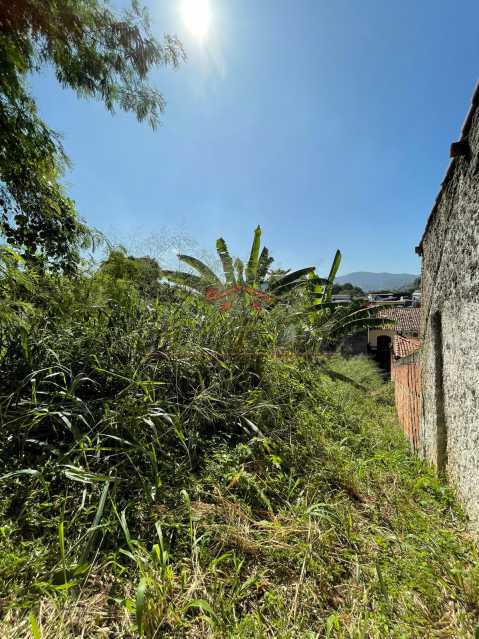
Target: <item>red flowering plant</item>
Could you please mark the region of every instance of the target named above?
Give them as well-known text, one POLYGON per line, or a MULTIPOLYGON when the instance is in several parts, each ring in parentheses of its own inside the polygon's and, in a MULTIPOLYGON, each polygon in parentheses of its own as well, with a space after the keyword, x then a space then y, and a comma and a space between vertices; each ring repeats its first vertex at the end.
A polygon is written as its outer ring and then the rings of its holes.
POLYGON ((230 310, 234 304, 247 300, 249 305, 256 310, 270 307, 274 305, 289 292, 299 286, 307 283, 306 276, 314 271, 314 267, 309 267, 292 272, 287 272, 279 277, 272 277, 269 268, 273 260, 266 246, 260 252, 261 236, 261 229, 259 225, 255 230, 249 259, 245 267, 242 261, 238 258, 233 262, 224 238, 219 238, 216 243, 216 248, 223 270, 224 279, 220 278, 212 269, 203 262, 195 257, 184 255, 178 255, 179 260, 193 268, 197 273, 181 271, 162 270, 162 276, 174 283, 202 295, 207 302, 217 305, 223 311, 230 310))
POLYGON ((235 300, 248 296, 251 300, 251 307, 255 310, 259 310, 264 307, 275 303, 276 299, 274 296, 257 289, 244 285, 236 285, 232 287, 221 289, 213 287, 208 287, 205 292, 205 299, 209 302, 218 304, 220 309, 224 311, 232 309, 235 300))

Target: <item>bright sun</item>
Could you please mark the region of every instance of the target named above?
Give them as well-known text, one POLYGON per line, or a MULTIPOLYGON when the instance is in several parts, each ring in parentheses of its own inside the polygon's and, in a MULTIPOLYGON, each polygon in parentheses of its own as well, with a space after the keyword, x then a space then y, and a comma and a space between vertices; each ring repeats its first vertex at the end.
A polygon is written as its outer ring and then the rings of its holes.
POLYGON ((208 32, 211 19, 209 0, 183 0, 182 5, 182 13, 185 24, 192 34, 199 40, 204 40, 208 32))

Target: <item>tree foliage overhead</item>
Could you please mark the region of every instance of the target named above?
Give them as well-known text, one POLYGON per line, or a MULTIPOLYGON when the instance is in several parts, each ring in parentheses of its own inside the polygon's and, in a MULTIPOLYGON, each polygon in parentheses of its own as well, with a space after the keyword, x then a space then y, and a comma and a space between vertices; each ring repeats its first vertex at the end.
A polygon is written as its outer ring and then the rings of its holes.
POLYGON ((70 270, 77 260, 80 244, 88 234, 87 228, 78 219, 73 201, 66 195, 59 181, 67 160, 58 137, 39 117, 34 100, 27 90, 27 76, 50 64, 61 86, 72 88, 79 96, 101 100, 109 111, 121 110, 134 113, 139 121, 147 121, 154 129, 165 106, 164 97, 148 83, 149 72, 158 65, 177 66, 184 57, 183 49, 176 38, 167 35, 161 44, 152 35, 147 13, 135 0, 128 11, 116 14, 103 0, 0 0, 0 228, 9 243, 19 245, 30 260, 39 254, 44 258, 55 260, 59 267, 70 270))

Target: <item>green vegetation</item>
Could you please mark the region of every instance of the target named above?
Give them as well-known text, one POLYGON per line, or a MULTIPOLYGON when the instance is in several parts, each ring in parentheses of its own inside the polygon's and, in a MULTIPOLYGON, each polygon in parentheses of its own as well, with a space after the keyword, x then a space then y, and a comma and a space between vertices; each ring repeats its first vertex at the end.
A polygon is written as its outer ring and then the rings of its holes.
POLYGON ((334 295, 338 294, 342 294, 349 295, 353 298, 358 297, 364 297, 365 295, 364 291, 360 287, 352 285, 351 283, 347 283, 343 284, 335 284, 333 287, 333 293, 334 295))
POLYGON ((293 272, 270 270, 272 259, 256 228, 248 261, 233 260, 222 237, 216 242, 223 276, 193 256, 179 255, 180 260, 198 273, 164 270, 150 257, 132 257, 123 248, 112 249, 98 269, 81 263, 80 250, 96 235, 82 223, 59 181, 66 159, 57 136, 42 121, 26 88, 27 75, 50 64, 60 83, 87 97, 101 100, 110 111, 118 107, 155 126, 165 101, 147 82, 150 71, 159 64, 176 66, 184 55, 180 43, 168 36, 161 45, 152 38, 146 13, 134 2, 131 11, 117 15, 101 0, 0 0, 0 229, 8 245, 0 246, 0 631, 1 639, 145 638, 400 638, 477 636, 479 562, 477 550, 451 492, 425 465, 410 455, 395 418, 391 393, 369 360, 326 357, 321 349, 346 333, 385 323, 357 301, 340 307, 331 301, 342 254, 336 252, 328 278, 319 278, 312 267, 293 272), (236 303, 224 304, 232 290, 236 303))
POLYGON ((2 276, 18 306, 9 309, 1 333, 1 426, 0 575, 1 639, 97 637, 343 637, 472 637, 477 616, 479 564, 475 547, 449 489, 409 453, 395 420, 391 393, 368 360, 317 357, 291 334, 289 318, 295 304, 255 310, 248 304, 234 306, 227 314, 189 293, 163 285, 157 299, 145 290, 136 263, 119 252, 94 273, 78 273, 76 280, 37 272, 33 286, 27 283, 31 272, 16 268, 24 277, 2 276))
POLYGON ((141 121, 146 120, 154 128, 165 105, 164 97, 148 83, 150 72, 159 65, 177 66, 184 56, 181 45, 174 37, 166 36, 162 45, 152 36, 147 12, 135 1, 130 9, 120 14, 110 9, 104 0, 0 0, 0 230, 9 243, 20 248, 29 262, 71 272, 75 270, 81 248, 95 239, 88 227, 79 220, 74 203, 67 195, 59 179, 68 161, 58 136, 39 117, 35 102, 27 88, 28 76, 47 66, 52 67, 60 84, 74 90, 79 97, 101 100, 111 113, 117 108, 133 113, 141 121))
MULTIPOLYGON (((245 268, 243 261, 237 258, 233 261, 224 238, 219 238, 216 243, 216 249, 223 269, 224 279, 220 279, 216 273, 204 263, 195 257, 179 254, 178 259, 197 271, 198 275, 182 271, 163 270, 162 275, 170 281, 184 287, 190 291, 202 294, 210 301, 221 301, 222 310, 230 309, 234 302, 242 302, 246 296, 250 298, 252 305, 258 309, 263 301, 269 304, 274 303, 285 296, 298 287, 307 283, 306 276, 314 273, 314 267, 308 267, 295 271, 272 275, 269 268, 274 260, 270 255, 267 247, 263 247, 260 254, 261 236, 261 229, 259 225, 255 230, 249 259, 245 268)), ((327 285, 329 281, 314 278, 327 285)))

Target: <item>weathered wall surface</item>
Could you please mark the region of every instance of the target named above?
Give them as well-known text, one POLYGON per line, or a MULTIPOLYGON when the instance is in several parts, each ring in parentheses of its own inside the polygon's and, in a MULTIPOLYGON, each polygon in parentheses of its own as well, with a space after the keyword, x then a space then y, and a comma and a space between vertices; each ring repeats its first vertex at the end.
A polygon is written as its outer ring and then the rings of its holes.
POLYGON ((421 331, 424 342, 422 352, 422 377, 423 403, 420 432, 422 454, 447 473, 464 501, 475 527, 479 528, 479 103, 479 94, 476 90, 473 106, 463 129, 462 139, 470 149, 468 154, 454 159, 448 172, 421 244, 423 257, 422 268, 422 310, 421 331))
POLYGON ((420 355, 420 350, 409 356, 399 359, 392 358, 391 369, 391 377, 394 383, 395 401, 398 417, 406 437, 409 441, 413 450, 418 452, 419 446, 419 438, 420 416, 422 411, 421 388, 420 355))

